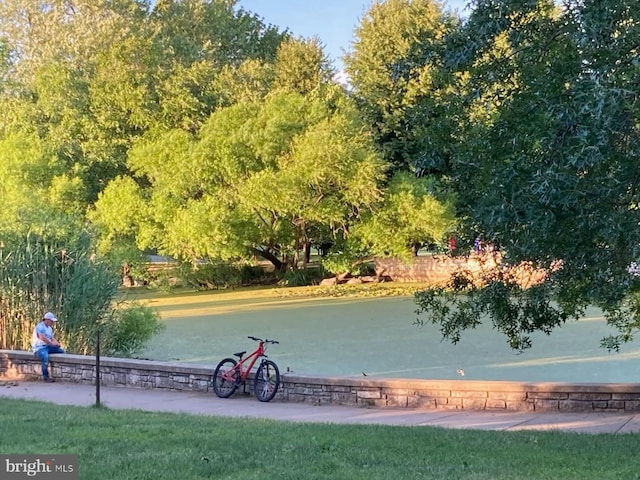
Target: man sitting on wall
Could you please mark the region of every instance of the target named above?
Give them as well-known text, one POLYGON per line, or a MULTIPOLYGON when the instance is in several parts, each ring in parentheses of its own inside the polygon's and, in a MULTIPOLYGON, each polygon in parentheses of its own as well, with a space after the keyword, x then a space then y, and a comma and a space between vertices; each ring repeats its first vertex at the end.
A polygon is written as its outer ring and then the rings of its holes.
POLYGON ((53 334, 53 324, 58 320, 52 312, 46 312, 41 322, 38 323, 34 329, 32 340, 32 345, 35 355, 41 359, 43 381, 48 382, 54 382, 55 380, 49 376, 48 366, 49 358, 49 354, 56 353, 65 353, 56 339, 53 334))

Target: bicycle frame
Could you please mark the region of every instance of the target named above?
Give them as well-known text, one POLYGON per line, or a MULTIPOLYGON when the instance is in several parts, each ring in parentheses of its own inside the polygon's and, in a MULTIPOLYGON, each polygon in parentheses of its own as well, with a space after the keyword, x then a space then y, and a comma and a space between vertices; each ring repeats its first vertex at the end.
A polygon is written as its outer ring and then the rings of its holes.
POLYGON ((259 344, 256 350, 251 353, 246 357, 240 356, 237 365, 222 374, 222 378, 228 381, 233 381, 240 382, 245 380, 258 359, 265 356, 266 348, 265 346, 266 340, 259 340, 259 344))
POLYGON ((217 396, 221 398, 229 398, 239 386, 245 384, 248 377, 259 358, 261 359, 257 367, 253 381, 253 386, 256 398, 263 402, 268 402, 273 399, 276 394, 281 381, 278 366, 271 360, 266 358, 266 344, 278 344, 278 341, 265 339, 249 336, 248 338, 260 343, 257 348, 246 357, 246 351, 238 352, 233 355, 239 359, 229 357, 222 360, 218 363, 213 376, 212 387, 217 396))

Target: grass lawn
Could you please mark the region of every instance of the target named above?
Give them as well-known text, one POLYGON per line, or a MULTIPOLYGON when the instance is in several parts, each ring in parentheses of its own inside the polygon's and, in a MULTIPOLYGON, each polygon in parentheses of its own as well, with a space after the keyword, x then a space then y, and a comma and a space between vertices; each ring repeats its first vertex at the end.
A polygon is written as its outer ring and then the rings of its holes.
POLYGON ((23 400, 0 399, 0 452, 4 454, 79 454, 79 478, 83 480, 187 479, 367 479, 492 479, 516 480, 521 479, 640 479, 637 456, 640 445, 640 435, 584 435, 554 432, 493 432, 450 430, 426 427, 363 426, 289 423, 264 420, 223 418, 62 406, 23 400))

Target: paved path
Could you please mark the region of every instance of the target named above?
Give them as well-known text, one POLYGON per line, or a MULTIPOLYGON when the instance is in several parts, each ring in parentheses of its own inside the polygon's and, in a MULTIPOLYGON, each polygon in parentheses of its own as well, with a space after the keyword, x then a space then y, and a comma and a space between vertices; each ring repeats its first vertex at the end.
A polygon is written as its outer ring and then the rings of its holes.
MULTIPOLYGON (((364 408, 340 406, 315 406, 298 403, 273 401, 269 403, 262 403, 253 398, 236 397, 228 399, 219 399, 213 394, 111 387, 101 387, 101 403, 113 409, 136 409, 148 411, 179 412, 200 415, 261 418, 266 418, 285 421, 416 426, 432 426, 448 428, 510 431, 521 430, 558 430, 583 433, 640 433, 640 413, 555 413, 505 412, 364 408)), ((64 383, 50 383, 20 381, 15 384, 11 382, 0 382, 0 397, 31 399, 66 405, 88 406, 95 404, 95 386, 64 383)))

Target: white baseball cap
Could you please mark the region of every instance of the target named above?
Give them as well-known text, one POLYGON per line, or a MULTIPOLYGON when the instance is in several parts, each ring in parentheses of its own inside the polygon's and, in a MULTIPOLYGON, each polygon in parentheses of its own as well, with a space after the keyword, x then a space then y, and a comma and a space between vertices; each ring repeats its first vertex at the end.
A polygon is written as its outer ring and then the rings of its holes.
POLYGON ((43 319, 50 320, 56 323, 57 319, 53 313, 49 312, 48 312, 44 315, 43 319))

